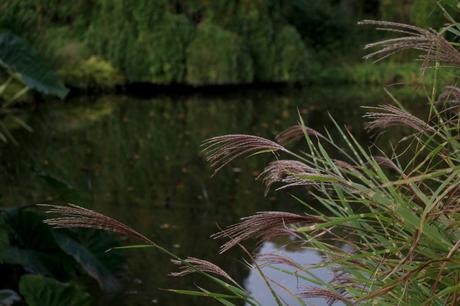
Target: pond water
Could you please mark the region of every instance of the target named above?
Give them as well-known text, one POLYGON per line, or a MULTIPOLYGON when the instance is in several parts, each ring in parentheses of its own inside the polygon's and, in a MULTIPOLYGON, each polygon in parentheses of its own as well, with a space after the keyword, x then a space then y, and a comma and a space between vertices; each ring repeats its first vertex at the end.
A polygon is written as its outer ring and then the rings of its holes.
MULTIPOLYGON (((272 192, 264 198, 264 188, 254 178, 270 157, 254 157, 235 162, 213 177, 200 152, 200 143, 207 138, 227 133, 249 133, 271 138, 279 132, 297 122, 299 112, 308 126, 322 131, 325 126, 334 131, 328 112, 341 124, 345 124, 361 142, 368 142, 368 137, 363 128, 361 105, 372 105, 390 102, 382 88, 352 88, 324 87, 283 90, 252 90, 223 94, 158 96, 146 98, 115 95, 80 97, 61 103, 45 103, 34 109, 25 111, 22 116, 33 129, 32 134, 20 128, 11 131, 20 145, 1 145, 0 181, 3 206, 14 206, 41 203, 77 203, 117 218, 182 256, 190 256, 207 259, 219 265, 258 297, 266 305, 274 305, 261 278, 243 264, 238 249, 223 255, 217 255, 220 242, 209 238, 219 227, 237 222, 239 218, 263 210, 299 210, 299 205, 286 193, 272 192)), ((214 305, 214 301, 180 296, 166 292, 160 288, 193 289, 195 284, 206 286, 206 281, 198 277, 173 278, 167 275, 176 269, 165 256, 152 249, 126 251, 129 266, 128 289, 110 305, 214 305)), ((286 247, 285 243, 277 241, 264 243, 256 253, 276 252, 290 256, 302 263, 318 262, 322 255, 302 247, 286 247)), ((294 292, 298 292, 303 284, 298 284, 295 278, 284 278, 274 271, 271 275, 294 292)), ((316 271, 321 278, 331 278, 329 271, 316 271)), ((311 300, 318 306, 325 301, 311 300)), ((415 98, 405 99, 410 105, 415 98)))

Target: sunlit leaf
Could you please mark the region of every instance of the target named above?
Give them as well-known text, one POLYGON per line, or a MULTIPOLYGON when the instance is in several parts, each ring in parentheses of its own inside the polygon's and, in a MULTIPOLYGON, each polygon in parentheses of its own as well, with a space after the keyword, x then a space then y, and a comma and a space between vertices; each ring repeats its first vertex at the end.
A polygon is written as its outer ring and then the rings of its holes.
POLYGON ((108 249, 112 249, 116 243, 112 236, 107 233, 99 231, 93 231, 79 232, 79 235, 72 235, 67 232, 59 230, 54 230, 53 235, 57 243, 62 250, 80 264, 81 268, 98 282, 101 288, 106 291, 112 292, 120 290, 122 286, 119 276, 120 272, 123 272, 124 264, 124 260, 120 253, 115 251, 107 252, 108 249))
POLYGON ((43 93, 57 96, 62 99, 67 95, 68 91, 63 85, 56 74, 24 40, 14 34, 7 32, 2 32, 0 35, 0 66, 16 76, 28 87, 43 93))

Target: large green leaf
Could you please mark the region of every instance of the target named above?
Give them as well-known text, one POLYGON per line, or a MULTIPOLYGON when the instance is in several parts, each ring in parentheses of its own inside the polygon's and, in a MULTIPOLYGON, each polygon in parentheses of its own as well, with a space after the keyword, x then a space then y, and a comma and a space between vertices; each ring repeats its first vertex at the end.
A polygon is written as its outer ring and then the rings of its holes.
POLYGON ((59 282, 53 279, 38 275, 29 274, 22 277, 19 284, 19 291, 24 298, 28 306, 64 306, 62 305, 71 306, 89 306, 94 304, 91 297, 85 290, 78 286, 73 284, 59 282))
POLYGON ((0 249, 0 263, 19 265, 29 272, 50 276, 60 279, 69 279, 75 271, 81 269, 98 282, 101 288, 109 292, 117 291, 122 288, 121 279, 125 271, 125 262, 124 257, 118 249, 110 252, 105 251, 119 245, 118 240, 112 235, 103 231, 81 230, 56 230, 43 223, 44 216, 33 208, 15 208, 1 211, 0 228, 0 246, 4 239, 6 247, 0 249), (2 226, 7 229, 7 235, 2 239, 2 226))
POLYGON ((45 261, 46 255, 31 249, 20 249, 16 247, 10 246, 0 251, 0 263, 14 265, 18 265, 23 267, 26 271, 34 273, 39 273, 45 275, 51 275, 52 273, 48 268, 45 261))
POLYGON ((97 281, 102 289, 109 292, 119 291, 122 287, 120 278, 124 269, 124 258, 118 250, 106 251, 118 245, 115 239, 109 234, 99 231, 79 231, 77 235, 70 235, 70 232, 55 230, 53 235, 57 243, 65 253, 74 258, 80 265, 84 271, 97 281))
POLYGON ((3 289, 1 290, 0 291, 0 305, 4 306, 8 306, 12 305, 16 302, 22 301, 18 294, 14 291, 9 289, 3 289))
POLYGON ((6 238, 9 244, 4 248, 0 248, 0 263, 16 265, 20 265, 27 271, 60 278, 68 278, 78 267, 72 258, 63 253, 55 241, 50 227, 43 223, 43 215, 31 209, 25 208, 10 208, 1 210, 0 233, 0 242, 6 238), (2 239, 2 227, 7 230, 6 237, 2 239))
POLYGON ((0 66, 2 66, 8 71, 15 74, 28 87, 43 93, 57 96, 63 98, 67 95, 68 91, 63 85, 56 74, 24 40, 17 36, 9 32, 2 32, 0 35, 0 66))
POLYGON ((50 227, 43 223, 44 215, 36 210, 32 207, 17 207, 13 208, 3 209, 0 211, 4 224, 8 229, 12 240, 14 240, 14 245, 24 248, 29 248, 37 250, 48 250, 53 247, 56 248, 57 246, 52 235, 51 234, 50 227), (37 239, 38 236, 41 239, 37 239))

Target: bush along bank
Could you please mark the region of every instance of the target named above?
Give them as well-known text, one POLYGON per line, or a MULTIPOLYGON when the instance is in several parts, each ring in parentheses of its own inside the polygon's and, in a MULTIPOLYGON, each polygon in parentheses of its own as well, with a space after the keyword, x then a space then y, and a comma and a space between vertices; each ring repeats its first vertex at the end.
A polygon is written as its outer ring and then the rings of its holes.
MULTIPOLYGON (((437 19, 442 19, 442 13, 429 14, 436 6, 426 4, 431 0, 417 0, 405 5, 395 1, 341 1, 305 0, 290 2, 273 0, 209 2, 202 0, 187 1, 145 0, 133 1, 85 0, 70 4, 64 1, 26 0, 21 1, 7 0, 0 4, 0 30, 9 30, 30 42, 55 68, 68 86, 85 90, 109 90, 119 85, 141 82, 165 85, 178 83, 199 86, 272 82, 279 83, 321 83, 333 81, 337 83, 378 83, 380 80, 356 78, 363 70, 359 64, 360 44, 376 34, 356 30, 356 20, 366 17, 390 16, 392 20, 415 20, 419 23, 425 22, 423 16, 430 16, 429 24, 442 25, 437 19), (351 63, 349 67, 338 74, 336 67, 343 67, 344 63, 351 63)), ((391 81, 395 76, 390 74, 384 81, 391 81)), ((447 10, 451 1, 444 0, 447 10)))

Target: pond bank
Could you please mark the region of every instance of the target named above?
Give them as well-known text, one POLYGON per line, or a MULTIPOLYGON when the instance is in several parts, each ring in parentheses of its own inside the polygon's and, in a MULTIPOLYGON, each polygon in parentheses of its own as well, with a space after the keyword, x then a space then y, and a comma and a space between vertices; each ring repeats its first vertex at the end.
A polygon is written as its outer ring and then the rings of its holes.
POLYGON ((180 82, 163 83, 149 82, 129 82, 123 74, 114 69, 107 63, 103 64, 97 61, 87 63, 67 68, 58 72, 64 82, 71 90, 71 95, 106 93, 113 93, 136 94, 139 90, 148 93, 174 94, 180 91, 186 94, 206 92, 220 92, 233 91, 237 89, 264 89, 292 87, 299 87, 329 85, 366 85, 379 86, 399 83, 409 85, 414 85, 433 82, 433 73, 429 71, 422 78, 419 68, 416 63, 409 62, 405 63, 387 62, 376 64, 365 62, 322 68, 312 72, 307 80, 295 82, 277 82, 257 81, 245 83, 237 82, 238 83, 216 84, 211 83, 199 85, 180 82))

